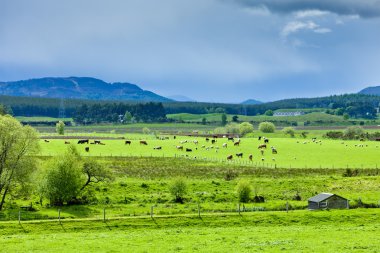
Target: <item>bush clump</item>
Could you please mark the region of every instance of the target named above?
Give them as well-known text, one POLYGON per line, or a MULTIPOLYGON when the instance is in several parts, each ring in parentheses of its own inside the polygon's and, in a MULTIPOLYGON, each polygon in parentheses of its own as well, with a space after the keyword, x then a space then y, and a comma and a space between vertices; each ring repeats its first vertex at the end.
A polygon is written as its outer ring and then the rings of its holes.
POLYGON ((273 133, 275 130, 275 125, 273 123, 269 122, 261 122, 259 125, 259 130, 264 133, 273 133))

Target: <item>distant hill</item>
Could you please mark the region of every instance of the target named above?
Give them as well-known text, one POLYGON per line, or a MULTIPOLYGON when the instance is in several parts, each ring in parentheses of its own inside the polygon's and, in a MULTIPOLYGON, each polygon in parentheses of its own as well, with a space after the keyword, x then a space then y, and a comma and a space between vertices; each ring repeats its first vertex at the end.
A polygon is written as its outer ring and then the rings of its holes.
POLYGON ((248 100, 242 102, 241 104, 250 105, 264 104, 263 103, 263 102, 256 100, 252 99, 248 99, 248 100))
POLYGON ((357 93, 361 94, 370 95, 375 95, 380 96, 380 86, 375 86, 371 87, 368 87, 364 89, 357 93))
POLYGON ((119 100, 142 101, 150 101, 163 102, 172 101, 172 100, 149 91, 144 90, 136 85, 128 83, 107 83, 99 79, 87 77, 78 77, 56 78, 48 77, 46 78, 32 79, 19 81, 7 82, 0 82, 0 95, 32 97, 55 98, 95 99, 98 100, 119 100))
POLYGON ((179 102, 195 102, 197 101, 193 99, 182 95, 171 95, 173 96, 169 96, 167 97, 173 100, 179 102))

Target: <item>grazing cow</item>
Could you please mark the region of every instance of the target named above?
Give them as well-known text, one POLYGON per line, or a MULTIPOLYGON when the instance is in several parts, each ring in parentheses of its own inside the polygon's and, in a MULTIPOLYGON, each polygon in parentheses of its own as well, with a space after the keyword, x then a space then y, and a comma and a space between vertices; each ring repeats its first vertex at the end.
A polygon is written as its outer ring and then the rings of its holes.
POLYGON ((265 143, 269 143, 269 139, 265 139, 264 142, 265 143))
POLYGON ((154 150, 161 150, 163 148, 161 146, 158 146, 154 147, 154 150))
POLYGON ((222 146, 223 148, 227 148, 227 143, 223 143, 222 146))
POLYGON ((99 145, 107 145, 104 143, 99 143, 99 145))
POLYGON ((207 143, 209 140, 209 138, 208 138, 205 139, 207 143))
POLYGON ((260 151, 262 156, 263 154, 264 156, 264 150, 262 149, 260 151))
POLYGON ((218 135, 213 135, 214 140, 215 139, 218 138, 218 135))
POLYGON ((215 144, 216 142, 215 138, 214 140, 213 138, 211 141, 212 144, 215 144))
POLYGON ((195 145, 199 145, 197 144, 199 143, 198 140, 194 140, 193 142, 195 145))
POLYGON ((126 140, 125 143, 125 145, 131 145, 131 141, 130 140, 126 140))
POLYGON ((183 146, 176 146, 176 149, 179 150, 183 150, 183 146))
POLYGON ((85 151, 88 152, 89 152, 90 148, 89 147, 85 147, 85 151))
POLYGON ((234 142, 234 146, 239 146, 240 145, 240 141, 236 141, 238 142, 234 142))
POLYGON ((263 136, 259 136, 258 139, 260 141, 262 137, 263 136))
POLYGON ((265 158, 261 158, 262 161, 265 161, 265 158))
POLYGON ((49 141, 45 139, 44 142, 49 143, 49 141))
POLYGON ((140 140, 139 144, 140 142, 140 145, 148 145, 148 143, 144 140, 140 140))
POLYGON ((266 150, 267 146, 266 144, 262 144, 258 146, 258 149, 262 149, 265 148, 266 150))
POLYGON ((176 139, 176 136, 173 136, 173 139, 176 139))
POLYGON ((252 161, 253 157, 253 155, 251 153, 249 156, 249 160, 252 161))
POLYGON ((277 154, 277 150, 274 148, 272 148, 272 154, 277 154))
POLYGON ((234 143, 234 138, 232 137, 228 137, 228 141, 233 141, 234 143))
POLYGON ((192 152, 192 149, 188 148, 186 148, 186 152, 192 152))
POLYGON ((227 158, 227 160, 232 160, 233 159, 233 155, 228 155, 227 158))
POLYGON ((94 140, 94 144, 101 144, 101 141, 99 140, 94 140))
POLYGON ((207 146, 203 145, 202 144, 201 148, 205 148, 207 146))
POLYGON ((243 157, 243 153, 237 153, 236 156, 242 158, 243 157))
POLYGON ((68 141, 63 142, 66 144, 70 144, 70 142, 68 141))
POLYGON ((77 144, 89 144, 89 140, 88 139, 84 139, 82 140, 78 140, 77 144))

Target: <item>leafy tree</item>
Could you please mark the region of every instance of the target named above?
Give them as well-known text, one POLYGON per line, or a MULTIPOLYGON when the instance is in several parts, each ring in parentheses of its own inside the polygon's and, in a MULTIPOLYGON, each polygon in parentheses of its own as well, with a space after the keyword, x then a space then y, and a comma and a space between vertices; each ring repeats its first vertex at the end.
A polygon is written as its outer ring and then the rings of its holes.
POLYGON ((238 197, 239 202, 246 203, 250 201, 252 192, 252 189, 250 185, 247 181, 243 180, 240 180, 238 184, 236 189, 238 197))
POLYGON ((0 193, 0 210, 2 210, 4 204, 8 193, 17 188, 17 186, 29 181, 31 174, 35 169, 35 165, 36 161, 33 155, 37 153, 39 149, 39 144, 38 136, 35 130, 29 126, 22 126, 16 119, 9 115, 0 116, 0 193))
POLYGON ((206 125, 207 121, 207 120, 204 116, 202 119, 202 125, 206 125))
POLYGON ((236 115, 235 114, 232 118, 233 123, 234 122, 238 122, 238 116, 236 115))
POLYGON ((227 123, 227 116, 224 112, 221 117, 221 122, 222 126, 225 126, 227 123))
POLYGON ((265 115, 268 116, 273 116, 274 112, 271 110, 267 110, 266 112, 265 110, 265 115))
POLYGON ((242 136, 247 135, 245 134, 252 133, 254 129, 254 128, 252 124, 248 122, 242 122, 244 123, 239 124, 239 134, 242 136))
POLYGON ((169 189, 170 192, 175 199, 176 202, 179 203, 183 203, 185 194, 187 193, 187 185, 184 179, 182 178, 177 178, 170 184, 169 189))
POLYGON ((87 178, 85 183, 81 188, 80 190, 82 190, 91 183, 95 183, 102 182, 113 179, 112 174, 109 170, 108 170, 102 165, 95 160, 91 159, 89 159, 83 163, 82 170, 85 175, 87 178))
POLYGON ((282 130, 284 134, 288 135, 292 137, 296 136, 295 135, 295 131, 294 128, 290 127, 284 127, 286 128, 282 128, 284 129, 282 130))
POLYGON ((344 113, 343 115, 343 119, 346 120, 348 120, 350 116, 349 115, 348 113, 344 113))
POLYGON ((221 107, 217 107, 219 108, 215 108, 214 112, 217 113, 225 113, 225 109, 221 107))
POLYGON ((273 123, 269 122, 261 122, 259 125, 259 130, 264 133, 273 133, 275 130, 275 125, 273 123))
POLYGON ((65 123, 62 121, 60 121, 56 123, 56 130, 57 134, 62 135, 64 135, 64 131, 65 123))
POLYGON ((123 122, 125 123, 129 123, 131 122, 133 117, 131 113, 128 111, 126 111, 123 118, 123 122))
POLYGON ((62 205, 67 202, 78 196, 83 184, 83 177, 81 165, 81 162, 76 153, 75 148, 71 147, 61 156, 57 157, 50 162, 42 183, 40 188, 41 194, 48 198, 52 205, 62 205))

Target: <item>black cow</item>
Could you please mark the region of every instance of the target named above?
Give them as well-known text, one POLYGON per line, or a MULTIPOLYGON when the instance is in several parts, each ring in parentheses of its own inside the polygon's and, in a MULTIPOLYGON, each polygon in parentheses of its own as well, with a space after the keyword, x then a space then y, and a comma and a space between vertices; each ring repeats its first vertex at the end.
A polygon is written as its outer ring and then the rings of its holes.
POLYGON ((192 149, 188 148, 186 148, 186 152, 192 152, 192 149))
POLYGON ((85 147, 85 151, 88 152, 89 152, 90 148, 89 147, 85 147))
POLYGON ((243 157, 243 153, 237 153, 236 156, 242 158, 243 157))
POLYGON ((83 139, 85 140, 78 140, 77 144, 89 144, 89 140, 87 139, 83 139))
POLYGON ((125 145, 130 145, 131 143, 131 141, 130 140, 126 140, 125 143, 125 145))

